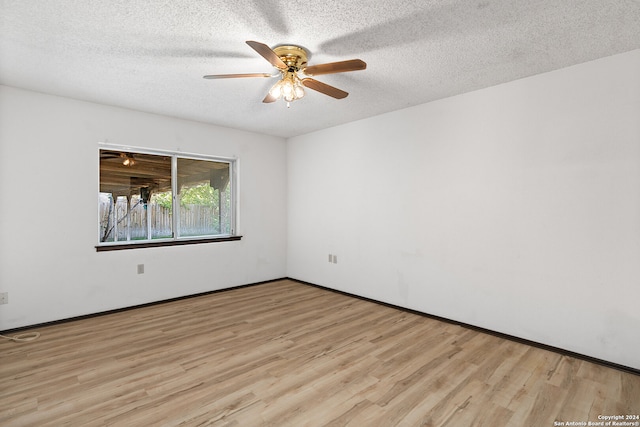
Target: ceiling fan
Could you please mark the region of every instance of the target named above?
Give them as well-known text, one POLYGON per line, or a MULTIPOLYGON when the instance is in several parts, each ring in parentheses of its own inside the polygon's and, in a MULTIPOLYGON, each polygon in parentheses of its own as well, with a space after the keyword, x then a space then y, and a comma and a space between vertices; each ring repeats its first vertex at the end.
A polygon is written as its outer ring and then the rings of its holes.
POLYGON ((136 165, 136 160, 133 153, 121 152, 110 151, 104 150, 100 150, 100 160, 117 159, 121 159, 123 165, 130 167, 136 165))
POLYGON ((245 78, 267 78, 280 76, 280 80, 271 88, 262 102, 271 103, 283 98, 289 108, 290 103, 305 96, 304 87, 314 90, 337 99, 342 99, 348 96, 347 92, 316 80, 312 76, 362 70, 366 69, 366 62, 357 59, 307 66, 308 53, 304 48, 294 45, 286 45, 278 46, 272 49, 265 44, 255 41, 247 41, 246 43, 276 68, 280 74, 258 73, 205 75, 204 79, 245 78))

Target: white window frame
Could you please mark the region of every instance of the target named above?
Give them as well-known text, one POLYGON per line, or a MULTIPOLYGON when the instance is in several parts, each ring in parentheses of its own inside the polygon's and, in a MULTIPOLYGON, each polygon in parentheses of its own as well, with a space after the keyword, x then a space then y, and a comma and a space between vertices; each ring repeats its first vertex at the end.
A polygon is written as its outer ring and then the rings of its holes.
MULTIPOLYGON (((172 238, 100 242, 100 221, 97 221, 97 244, 95 248, 99 251, 104 250, 125 249, 141 247, 150 247, 180 245, 194 243, 202 243, 240 240, 241 236, 238 233, 239 204, 238 199, 238 179, 239 159, 234 157, 224 157, 176 151, 172 151, 106 143, 98 143, 97 157, 100 158, 100 150, 120 151, 134 154, 144 154, 171 157, 172 224, 172 238), (230 218, 230 233, 196 236, 179 236, 179 205, 177 187, 177 163, 179 158, 211 161, 229 164, 230 205, 231 209, 230 218)), ((98 166, 98 194, 100 194, 100 166, 98 166)), ((97 205, 96 218, 100 217, 99 202, 97 205)))

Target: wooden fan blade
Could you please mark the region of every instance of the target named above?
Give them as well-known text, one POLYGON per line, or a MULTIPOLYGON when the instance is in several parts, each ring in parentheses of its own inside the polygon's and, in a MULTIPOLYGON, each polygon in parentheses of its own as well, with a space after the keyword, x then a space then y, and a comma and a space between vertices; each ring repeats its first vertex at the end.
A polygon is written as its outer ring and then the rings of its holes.
POLYGON ((246 73, 244 74, 231 74, 211 75, 207 75, 203 76, 203 78, 208 79, 215 79, 236 78, 244 78, 261 77, 263 78, 272 77, 272 75, 267 73, 246 73))
POLYGON ((269 93, 265 96, 265 97, 262 102, 265 103, 271 103, 276 101, 278 99, 274 97, 269 93))
POLYGON ((287 66, 280 58, 270 47, 265 44, 255 41, 246 41, 246 43, 262 56, 275 67, 283 70, 288 68, 287 66))
POLYGON ((334 87, 311 78, 306 78, 301 80, 303 85, 306 87, 337 99, 342 99, 347 97, 348 93, 339 89, 334 87))
POLYGON ((350 60, 310 66, 304 69, 304 73, 308 75, 318 75, 344 72, 362 70, 366 69, 366 63, 359 59, 350 60))

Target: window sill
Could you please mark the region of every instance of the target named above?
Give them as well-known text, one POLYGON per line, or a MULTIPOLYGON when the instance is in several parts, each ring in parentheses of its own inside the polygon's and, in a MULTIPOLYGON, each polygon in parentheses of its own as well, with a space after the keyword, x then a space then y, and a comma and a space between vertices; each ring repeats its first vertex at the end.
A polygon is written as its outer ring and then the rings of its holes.
POLYGON ((151 241, 136 243, 110 244, 97 246, 95 247, 97 252, 133 249, 176 246, 189 245, 195 244, 210 243, 233 241, 237 241, 241 240, 242 236, 228 236, 224 237, 219 237, 195 239, 160 241, 155 242, 151 241))

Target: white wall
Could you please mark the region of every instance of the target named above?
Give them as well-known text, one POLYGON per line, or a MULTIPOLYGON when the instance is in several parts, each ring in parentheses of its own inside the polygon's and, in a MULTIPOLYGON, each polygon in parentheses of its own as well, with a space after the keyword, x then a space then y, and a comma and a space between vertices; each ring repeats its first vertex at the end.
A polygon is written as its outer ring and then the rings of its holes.
POLYGON ((284 139, 254 134, 198 123, 88 103, 0 86, 0 291, 9 293, 9 304, 0 306, 0 330, 8 329, 197 293, 284 277, 286 264, 286 143, 284 139), (244 236, 241 241, 96 253, 97 240, 98 144, 99 140, 117 144, 240 158, 240 233, 244 236), (137 275, 137 264, 145 264, 145 274, 137 275))
POLYGON ((640 54, 638 50, 298 137, 288 140, 288 276, 317 284, 551 345, 640 369, 640 54), (328 253, 337 254, 338 264, 327 262, 328 253))

